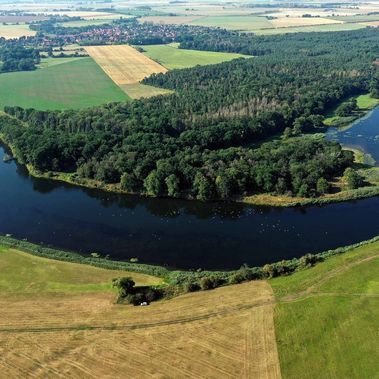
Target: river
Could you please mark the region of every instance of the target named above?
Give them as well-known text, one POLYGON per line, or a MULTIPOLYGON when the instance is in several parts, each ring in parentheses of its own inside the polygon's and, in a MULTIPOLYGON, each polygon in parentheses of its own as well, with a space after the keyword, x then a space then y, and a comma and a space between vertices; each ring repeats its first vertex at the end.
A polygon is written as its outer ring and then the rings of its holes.
MULTIPOLYGON (((191 201, 123 196, 87 189, 49 180, 30 177, 25 168, 15 162, 3 163, 4 149, 0 146, 0 234, 10 234, 16 238, 25 238, 33 242, 81 252, 87 254, 94 252, 109 254, 112 259, 123 260, 138 258, 141 263, 150 263, 185 269, 234 269, 245 263, 254 266, 291 258, 355 243, 379 235, 379 197, 329 205, 282 209, 266 207, 257 207, 233 203, 206 203, 191 201)), ((372 136, 379 135, 379 108, 347 130, 358 135, 354 138, 349 138, 353 145, 362 147, 374 157, 379 158, 378 139, 372 136), (357 136, 371 133, 368 138, 357 136), (373 124, 377 131, 372 133, 373 124)), ((330 134, 328 138, 336 138, 339 132, 330 134)))

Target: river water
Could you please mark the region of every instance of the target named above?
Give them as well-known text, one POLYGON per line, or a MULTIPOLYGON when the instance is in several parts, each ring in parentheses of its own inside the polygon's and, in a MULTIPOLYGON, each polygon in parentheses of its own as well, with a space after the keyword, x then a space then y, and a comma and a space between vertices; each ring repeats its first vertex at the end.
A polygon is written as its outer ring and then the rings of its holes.
MULTIPOLYGON (((300 256, 358 242, 379 235, 379 197, 318 207, 281 209, 220 202, 214 203, 115 195, 96 190, 85 189, 49 180, 30 177, 24 168, 15 162, 3 163, 4 148, 0 147, 0 234, 11 234, 17 238, 25 238, 32 242, 78 251, 87 254, 93 252, 110 255, 111 259, 126 260, 137 257, 141 263, 151 263, 186 269, 234 269, 245 263, 254 266, 300 256)), ((379 108, 344 132, 331 131, 327 138, 336 138, 340 132, 341 142, 347 139, 353 146, 362 147, 379 161, 378 136, 379 132, 379 108)))

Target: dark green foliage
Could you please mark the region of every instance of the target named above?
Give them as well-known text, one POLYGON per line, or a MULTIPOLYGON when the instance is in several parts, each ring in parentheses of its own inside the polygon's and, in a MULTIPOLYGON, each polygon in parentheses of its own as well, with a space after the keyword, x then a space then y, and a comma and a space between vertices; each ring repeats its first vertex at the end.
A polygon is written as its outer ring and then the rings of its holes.
POLYGON ((316 189, 318 194, 322 195, 328 193, 330 188, 330 186, 328 182, 325 178, 322 177, 317 180, 317 182, 316 189))
POLYGON ((354 169, 349 167, 345 170, 343 178, 347 185, 349 189, 356 189, 362 186, 363 184, 363 177, 357 173, 354 169))
POLYGON ((340 105, 337 109, 336 111, 336 115, 340 117, 347 117, 353 115, 354 112, 358 110, 357 101, 356 99, 352 99, 351 101, 345 102, 340 105))
MULTIPOLYGON (((225 49, 236 39, 244 44, 249 43, 260 54, 253 59, 240 59, 217 65, 198 67, 150 76, 145 83, 175 90, 175 94, 136 101, 125 104, 110 104, 80 111, 46 112, 7 107, 6 112, 20 121, 4 116, 0 118, 0 131, 6 143, 10 144, 21 162, 31 164, 38 171, 57 171, 77 173, 78 182, 84 178, 117 185, 125 191, 161 196, 195 198, 200 200, 225 199, 258 193, 285 194, 312 198, 326 190, 325 181, 342 174, 344 169, 352 164, 352 155, 342 151, 339 145, 302 136, 294 140, 256 144, 264 138, 284 132, 287 137, 313 131, 322 125, 322 115, 346 97, 365 92, 372 88, 377 69, 373 64, 379 53, 378 30, 364 30, 336 33, 309 33, 281 36, 248 37, 237 33, 210 30, 208 39, 204 38, 202 43, 225 49)), ((184 41, 199 41, 190 34, 184 41)))
POLYGON ((117 278, 113 279, 112 284, 113 287, 118 289, 118 294, 119 298, 123 298, 130 294, 134 293, 134 289, 135 283, 133 279, 129 277, 120 277, 122 278, 117 278))
POLYGON ((0 48, 0 61, 2 61, 0 68, 0 72, 25 71, 36 70, 36 64, 40 63, 39 51, 32 48, 25 48, 21 45, 9 43, 1 47, 0 48))

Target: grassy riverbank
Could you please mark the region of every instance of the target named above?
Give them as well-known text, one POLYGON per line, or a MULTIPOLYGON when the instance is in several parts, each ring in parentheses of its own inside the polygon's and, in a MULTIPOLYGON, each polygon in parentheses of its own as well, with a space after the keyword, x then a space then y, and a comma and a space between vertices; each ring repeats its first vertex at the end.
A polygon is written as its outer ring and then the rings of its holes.
POLYGON ((345 100, 332 109, 324 120, 324 124, 327 126, 331 126, 340 127, 350 124, 356 120, 361 117, 367 112, 371 110, 376 107, 379 103, 379 99, 373 98, 368 94, 359 95, 350 97, 345 100), (355 99, 357 102, 358 110, 354 112, 354 114, 350 116, 343 117, 336 115, 337 108, 342 105, 350 102, 355 99))

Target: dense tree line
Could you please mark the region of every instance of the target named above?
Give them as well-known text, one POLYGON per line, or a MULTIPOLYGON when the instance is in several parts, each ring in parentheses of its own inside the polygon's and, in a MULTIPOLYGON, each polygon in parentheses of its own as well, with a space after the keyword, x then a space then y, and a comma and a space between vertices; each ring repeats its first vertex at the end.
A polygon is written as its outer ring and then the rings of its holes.
POLYGON ((174 94, 120 104, 112 104, 79 111, 40 111, 9 107, 4 110, 14 118, 2 117, 0 130, 7 142, 14 146, 20 160, 31 164, 40 171, 54 171, 75 172, 78 181, 92 179, 104 183, 117 183, 124 191, 176 197, 187 197, 200 199, 227 198, 253 193, 266 192, 304 196, 315 196, 329 191, 328 179, 341 174, 352 164, 352 155, 342 151, 340 145, 304 136, 258 145, 262 138, 283 132, 288 137, 315 130, 322 125, 323 114, 332 106, 349 96, 371 90, 378 82, 376 61, 379 53, 378 31, 364 30, 353 32, 333 33, 298 34, 287 38, 276 36, 252 39, 266 51, 265 55, 249 59, 240 59, 218 65, 171 71, 164 75, 152 75, 145 83, 175 90, 174 94))
POLYGON ((2 62, 0 66, 0 72, 25 71, 35 70, 37 65, 40 61, 39 53, 38 50, 31 48, 26 48, 19 44, 9 43, 4 43, 0 47, 0 61, 2 62))

